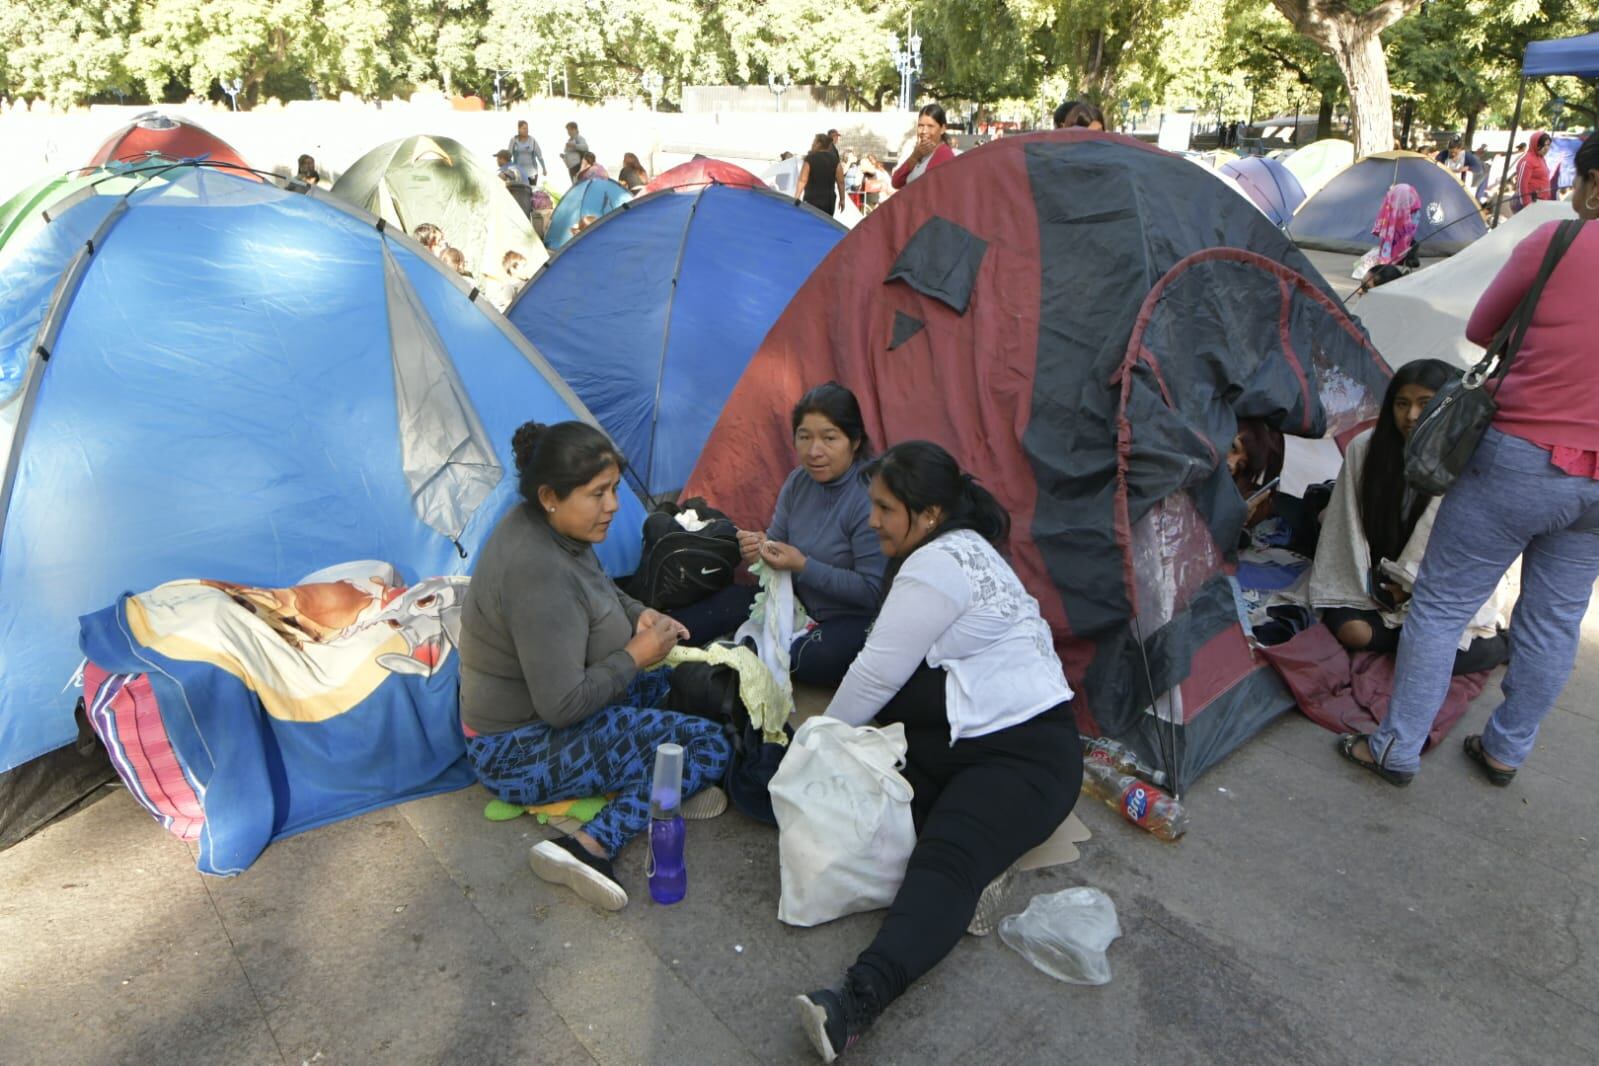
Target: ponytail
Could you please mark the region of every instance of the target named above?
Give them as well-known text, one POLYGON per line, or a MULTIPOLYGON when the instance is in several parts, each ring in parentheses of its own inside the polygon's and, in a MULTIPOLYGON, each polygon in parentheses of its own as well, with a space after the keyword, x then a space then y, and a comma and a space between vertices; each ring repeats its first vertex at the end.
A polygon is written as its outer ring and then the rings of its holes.
POLYGON ((939 445, 926 441, 909 441, 891 447, 864 469, 863 477, 881 477, 884 487, 912 513, 924 512, 936 506, 942 511, 944 518, 929 540, 956 530, 972 530, 997 547, 1009 536, 1010 517, 998 500, 970 474, 962 471, 953 457, 939 445))

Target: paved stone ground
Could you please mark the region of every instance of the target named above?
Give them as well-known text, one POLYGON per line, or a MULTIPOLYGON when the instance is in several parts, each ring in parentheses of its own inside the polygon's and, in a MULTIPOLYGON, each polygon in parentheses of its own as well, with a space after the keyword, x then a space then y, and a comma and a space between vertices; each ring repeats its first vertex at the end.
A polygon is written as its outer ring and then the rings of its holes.
MULTIPOLYGON (((542 832, 528 819, 495 825, 480 817, 487 794, 476 788, 379 812, 273 845, 247 874, 226 881, 200 877, 189 847, 164 834, 121 790, 0 856, 0 1063, 802 1063, 812 1060, 786 999, 832 978, 870 937, 876 919, 861 915, 806 932, 778 924, 775 835, 733 814, 690 828, 688 900, 670 909, 648 903, 639 849, 625 851, 619 867, 636 900, 623 913, 603 914, 532 878, 525 853, 542 832)), ((1113 983, 1093 990, 1055 983, 995 938, 968 940, 890 1012, 850 1058, 875 1063, 1585 1063, 1599 1061, 1599 804, 1591 770, 1599 755, 1599 612, 1590 617, 1578 671, 1515 785, 1490 788, 1458 751, 1459 736, 1479 728, 1499 690, 1493 683, 1414 786, 1401 793, 1339 761, 1330 735, 1296 715, 1282 719, 1196 784, 1188 798, 1195 828, 1179 845, 1164 845, 1125 826, 1098 804, 1079 809, 1095 834, 1076 864, 1025 875, 1021 897, 1079 884, 1099 885, 1115 898, 1125 935, 1112 947, 1113 983)))
MULTIPOLYGON (((620 914, 602 914, 531 877, 525 853, 542 832, 528 820, 495 825, 480 817, 487 794, 476 788, 387 810, 273 845, 247 874, 227 881, 199 877, 190 848, 165 834, 119 791, 0 856, 0 1063, 782 1063, 812 1062, 787 997, 831 980, 870 937, 876 919, 861 915, 806 932, 778 924, 775 835, 734 815, 690 827, 690 897, 672 909, 649 904, 636 846, 619 863, 636 902, 620 914)), ((1492 684, 1413 787, 1401 793, 1337 760, 1331 736, 1298 716, 1285 717, 1206 776, 1187 797, 1195 828, 1176 846, 1142 836, 1097 804, 1079 810, 1096 835, 1075 865, 1025 875, 1020 898, 1083 883, 1105 888, 1119 907, 1124 935, 1112 948, 1113 983, 1091 990, 1048 979, 995 938, 967 940, 883 1019, 850 1060, 930 1066, 941 1063, 1593 1063, 1599 1055, 1599 808, 1592 769, 1599 760, 1599 613, 1590 614, 1578 670, 1515 785, 1493 790, 1458 752, 1459 737, 1480 727, 1499 692, 1492 684)))

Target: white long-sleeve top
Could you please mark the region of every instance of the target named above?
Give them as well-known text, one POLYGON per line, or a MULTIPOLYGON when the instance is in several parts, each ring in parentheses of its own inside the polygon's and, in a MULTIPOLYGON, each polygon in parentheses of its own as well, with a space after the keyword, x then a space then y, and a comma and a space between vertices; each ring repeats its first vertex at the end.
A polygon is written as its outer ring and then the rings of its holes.
POLYGON ((1026 721, 1073 696, 1037 603, 997 551, 976 532, 961 530, 943 535, 912 553, 896 576, 864 648, 853 663, 825 713, 858 726, 872 719, 923 663, 947 670, 946 699, 951 741, 992 733, 1026 721))

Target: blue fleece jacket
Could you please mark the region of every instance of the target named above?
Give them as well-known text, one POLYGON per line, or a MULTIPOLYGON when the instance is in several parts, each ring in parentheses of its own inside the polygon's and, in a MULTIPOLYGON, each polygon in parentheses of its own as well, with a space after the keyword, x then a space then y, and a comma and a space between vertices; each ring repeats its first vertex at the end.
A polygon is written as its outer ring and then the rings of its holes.
POLYGON ((767 537, 792 545, 807 557, 806 566, 795 575, 795 589, 810 616, 821 622, 838 615, 875 614, 880 604, 880 592, 886 564, 876 534, 869 528, 870 500, 865 483, 860 479, 860 462, 830 483, 819 483, 803 468, 794 469, 782 487, 767 537))

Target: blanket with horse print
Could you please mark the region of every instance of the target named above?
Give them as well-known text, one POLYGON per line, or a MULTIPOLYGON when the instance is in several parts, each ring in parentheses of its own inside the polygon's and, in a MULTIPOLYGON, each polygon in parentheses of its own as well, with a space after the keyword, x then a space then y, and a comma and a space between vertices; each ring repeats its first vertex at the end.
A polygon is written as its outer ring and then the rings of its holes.
POLYGON ((200 872, 226 876, 245 870, 271 841, 404 800, 466 786, 475 780, 466 762, 458 712, 456 643, 466 577, 434 577, 406 585, 388 563, 362 561, 321 570, 289 588, 265 588, 213 580, 179 580, 121 598, 117 604, 80 619, 87 718, 134 797, 171 832, 198 842, 200 872))

